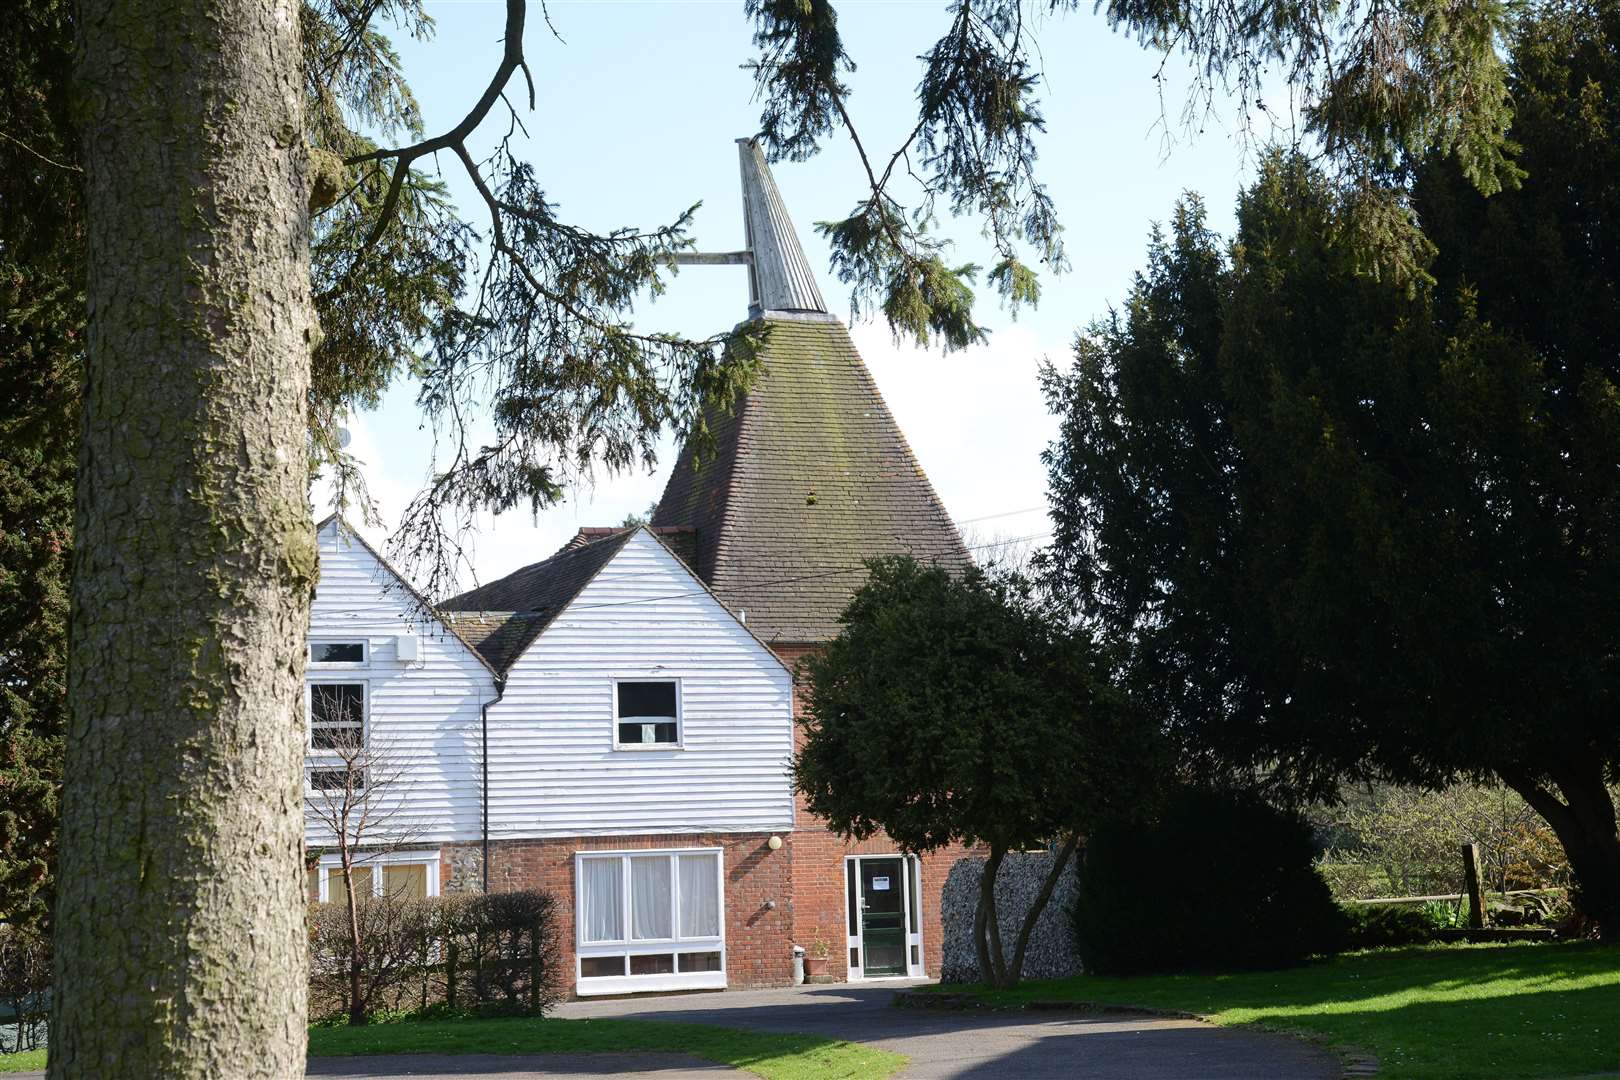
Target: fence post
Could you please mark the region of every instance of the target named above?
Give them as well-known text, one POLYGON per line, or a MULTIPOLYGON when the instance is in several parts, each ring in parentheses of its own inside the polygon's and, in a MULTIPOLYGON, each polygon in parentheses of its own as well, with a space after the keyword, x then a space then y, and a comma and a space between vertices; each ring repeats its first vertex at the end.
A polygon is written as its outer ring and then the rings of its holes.
POLYGON ((1484 928, 1484 906, 1479 868, 1479 848, 1477 843, 1464 843, 1462 848, 1465 876, 1465 888, 1469 904, 1469 927, 1476 929, 1484 928))

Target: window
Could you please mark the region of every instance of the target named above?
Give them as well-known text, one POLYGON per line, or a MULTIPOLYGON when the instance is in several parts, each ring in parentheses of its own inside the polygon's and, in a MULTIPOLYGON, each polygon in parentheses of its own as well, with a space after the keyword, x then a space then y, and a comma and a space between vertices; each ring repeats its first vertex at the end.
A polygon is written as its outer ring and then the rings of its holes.
POLYGON ((309 713, 310 745, 313 750, 342 751, 359 749, 363 744, 364 734, 366 683, 317 682, 309 684, 309 713))
POLYGON ((364 769, 357 767, 351 770, 345 769, 312 769, 309 773, 309 788, 315 791, 340 793, 352 787, 354 791, 364 790, 364 769))
POLYGON ((576 857, 578 899, 576 909, 580 994, 703 987, 716 988, 725 986, 722 910, 721 853, 713 848, 654 852, 582 853, 576 857))
POLYGON ((308 648, 308 658, 311 665, 359 665, 367 662, 367 641, 310 641, 308 648))
MULTIPOLYGON (((355 854, 352 877, 357 897, 418 899, 440 896, 440 851, 403 851, 399 852, 367 852, 355 854)), ((345 898, 340 855, 332 853, 323 855, 316 871, 319 902, 342 902, 345 898)))
POLYGON ((616 747, 621 748, 678 748, 680 744, 679 684, 675 680, 641 681, 620 680, 615 685, 616 721, 616 747))

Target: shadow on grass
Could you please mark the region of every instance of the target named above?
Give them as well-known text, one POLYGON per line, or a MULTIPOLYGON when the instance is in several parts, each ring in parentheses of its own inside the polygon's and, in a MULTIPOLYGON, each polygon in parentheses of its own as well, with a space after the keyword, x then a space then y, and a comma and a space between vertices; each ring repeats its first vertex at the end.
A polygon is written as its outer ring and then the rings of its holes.
POLYGON ((1278 971, 1126 978, 1086 977, 982 993, 987 1001, 1006 1004, 1061 1000, 1195 1012, 1226 1025, 1253 1024, 1275 1029, 1312 1033, 1335 1045, 1362 1047, 1379 1055, 1385 1076, 1430 1080, 1483 1077, 1561 1077, 1620 1069, 1620 948, 1584 944, 1451 947, 1393 950, 1347 955, 1325 963, 1278 971))

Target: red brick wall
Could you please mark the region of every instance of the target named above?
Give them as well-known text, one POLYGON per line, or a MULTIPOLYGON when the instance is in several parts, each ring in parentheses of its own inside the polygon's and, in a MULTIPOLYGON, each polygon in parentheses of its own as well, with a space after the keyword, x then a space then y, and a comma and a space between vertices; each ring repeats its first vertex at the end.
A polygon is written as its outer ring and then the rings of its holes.
POLYGON ((559 926, 565 971, 573 973, 577 938, 574 922, 575 852, 705 847, 723 848, 726 963, 728 984, 732 987, 785 985, 791 981, 791 836, 783 833, 784 847, 774 852, 768 848, 769 834, 664 834, 622 837, 584 837, 496 841, 491 844, 491 890, 541 889, 556 895, 562 918, 559 926), (774 901, 775 910, 767 909, 767 901, 774 901))
MULTIPOLYGON (((802 795, 795 795, 796 818, 793 839, 793 931, 797 943, 807 946, 818 934, 832 946, 827 973, 840 980, 848 978, 847 909, 844 857, 856 854, 897 854, 900 848, 883 833, 862 842, 849 842, 827 829, 824 823, 809 811, 802 795)), ((922 856, 921 914, 925 971, 932 977, 939 977, 942 954, 941 894, 948 871, 958 859, 984 852, 956 845, 922 856)), ((790 669, 795 669, 799 660, 820 648, 815 645, 778 645, 772 647, 790 669)), ((802 715, 804 683, 796 673, 793 694, 794 719, 802 715)), ((796 745, 802 737, 795 727, 796 745)))

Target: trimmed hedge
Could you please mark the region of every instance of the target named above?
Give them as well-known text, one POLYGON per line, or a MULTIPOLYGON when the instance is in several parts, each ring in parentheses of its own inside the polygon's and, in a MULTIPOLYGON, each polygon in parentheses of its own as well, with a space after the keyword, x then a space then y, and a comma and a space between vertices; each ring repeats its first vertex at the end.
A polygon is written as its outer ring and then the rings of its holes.
MULTIPOLYGON (((542 1014, 563 996, 555 900, 549 893, 524 891, 492 894, 466 894, 427 899, 373 898, 358 906, 358 922, 365 945, 359 969, 363 1015, 410 1013, 434 1009, 504 1014, 542 1014)), ((351 935, 346 904, 330 903, 311 907, 310 1015, 318 1020, 335 1020, 351 1012, 351 935)))
POLYGON ((1313 863, 1312 828, 1300 815, 1272 807, 1250 793, 1188 789, 1170 794, 1155 820, 1144 824, 1118 822, 1096 829, 1088 839, 1072 923, 1077 946, 1087 971, 1112 974, 1289 966, 1342 948, 1348 922, 1313 863))

